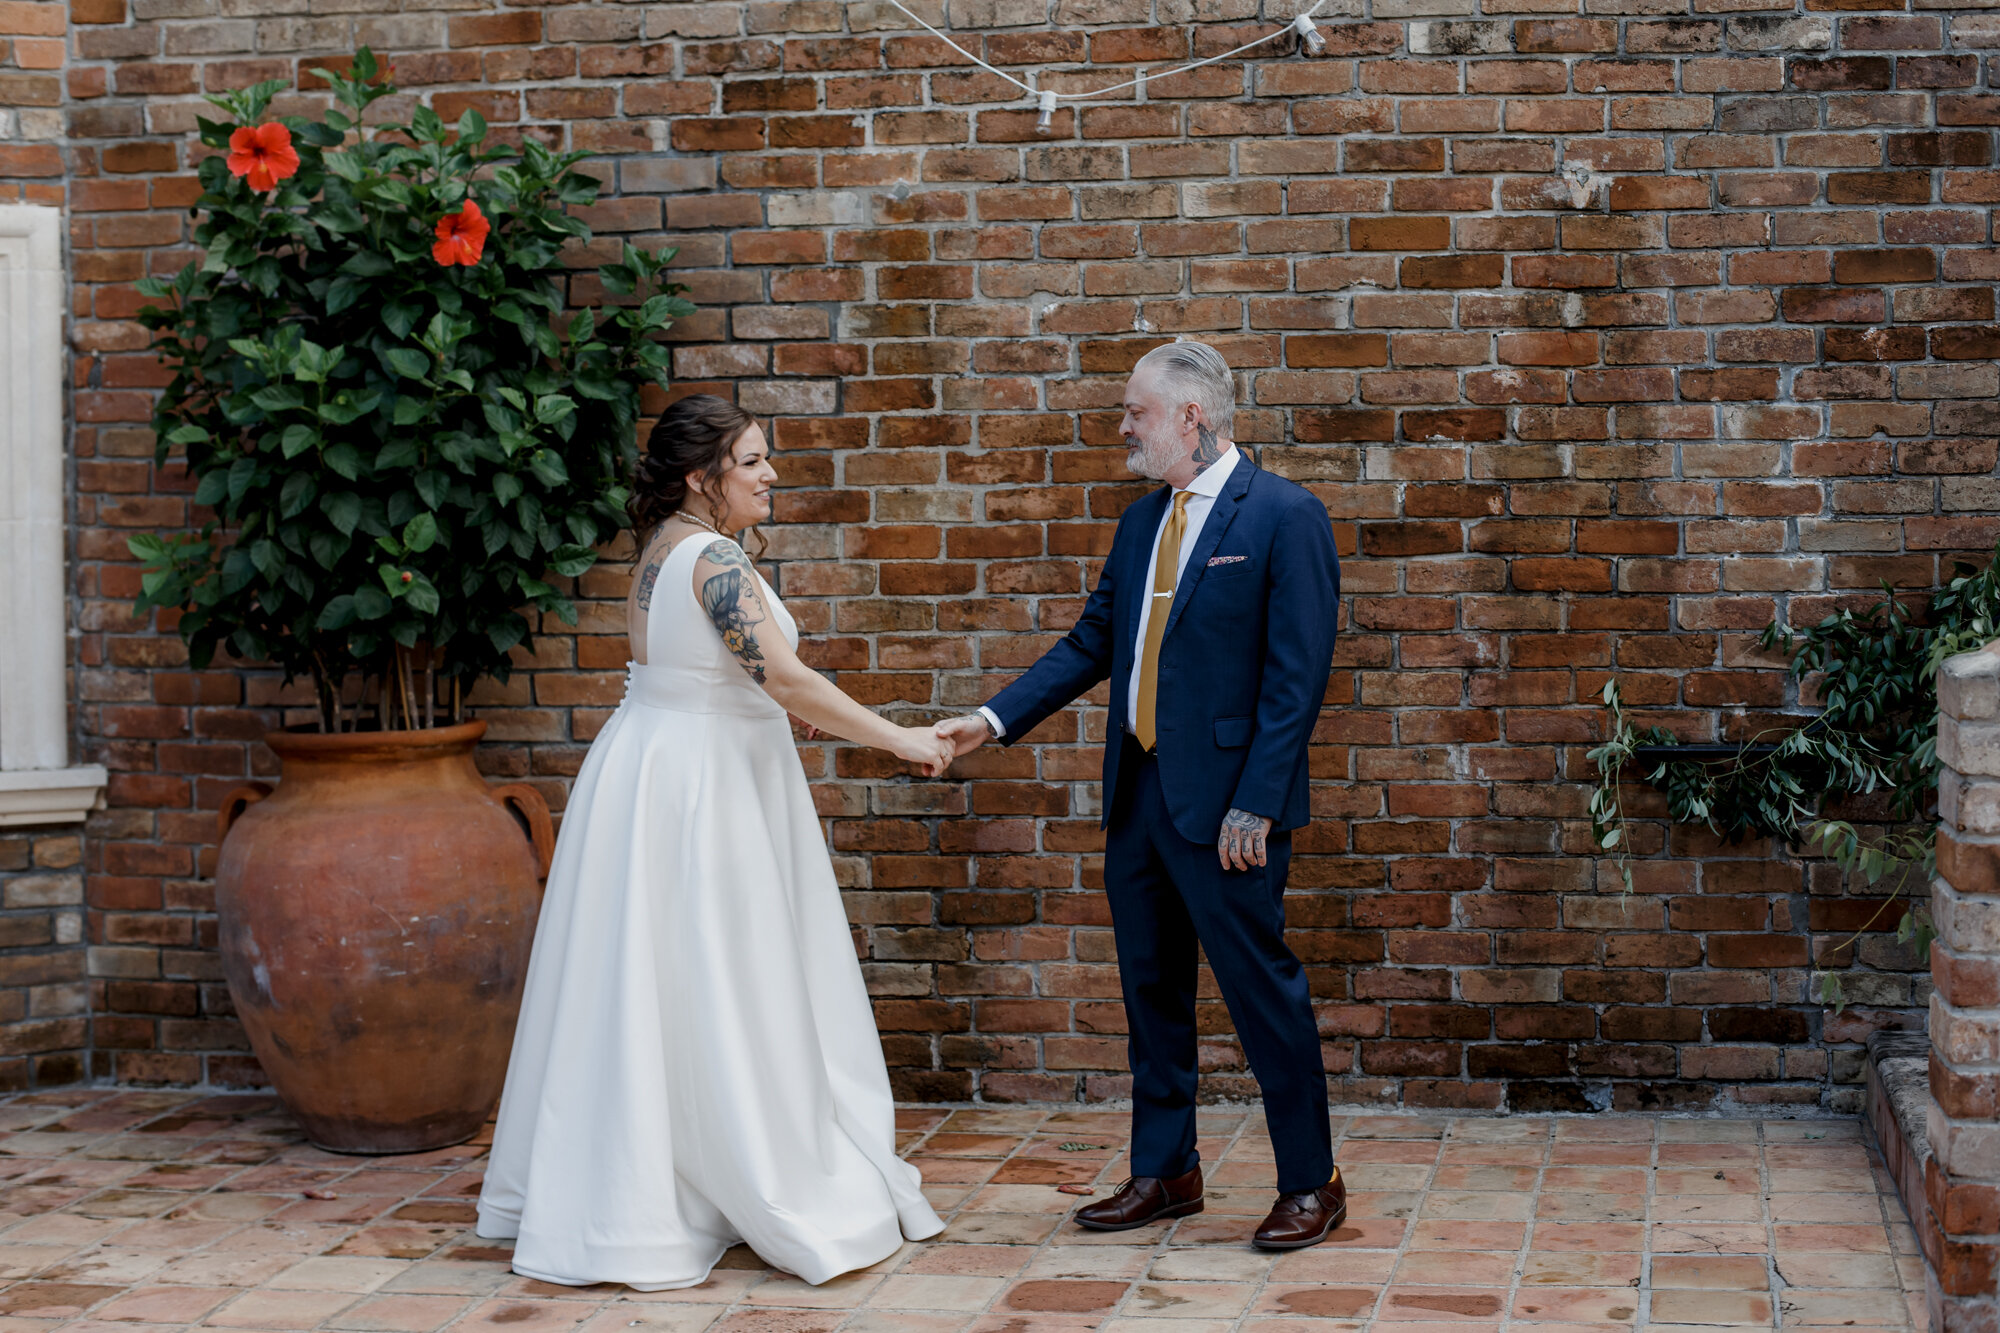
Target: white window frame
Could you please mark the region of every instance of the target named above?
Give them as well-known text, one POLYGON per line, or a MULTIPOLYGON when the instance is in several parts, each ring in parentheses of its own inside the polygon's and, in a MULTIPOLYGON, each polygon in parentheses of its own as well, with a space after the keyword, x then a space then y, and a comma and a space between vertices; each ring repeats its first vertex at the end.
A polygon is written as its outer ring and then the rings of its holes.
POLYGON ((71 765, 66 637, 68 629, 65 545, 64 319, 67 287, 62 248, 63 212, 51 206, 0 204, 0 827, 75 823, 102 804, 107 772, 100 764, 71 765))

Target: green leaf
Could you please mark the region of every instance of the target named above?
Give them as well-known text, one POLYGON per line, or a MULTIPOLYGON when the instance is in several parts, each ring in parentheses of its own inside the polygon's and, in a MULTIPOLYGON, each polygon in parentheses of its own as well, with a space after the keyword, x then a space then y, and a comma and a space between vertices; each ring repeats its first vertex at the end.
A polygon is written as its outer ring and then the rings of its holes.
POLYGON ((393 371, 406 378, 421 379, 428 374, 431 363, 429 358, 417 350, 406 348, 393 348, 384 353, 384 359, 393 371))
POLYGON ((551 488, 566 485, 570 478, 560 456, 550 449, 539 449, 529 457, 529 466, 532 473, 543 485, 551 488))
POLYGON ((439 533, 435 517, 429 513, 420 513, 405 524, 401 542, 412 552, 424 552, 437 542, 439 533))
POLYGON ((295 472, 286 479, 281 489, 280 512, 283 517, 292 518, 305 511, 318 490, 311 472, 295 472))
POLYGON ((360 520, 362 507, 361 497, 352 491, 343 491, 322 496, 320 503, 321 510, 343 536, 351 536, 360 520))
POLYGON ((399 340, 409 338, 421 311, 416 305, 401 301, 392 301, 383 306, 381 316, 383 324, 399 340))
POLYGON ((365 621, 379 620, 390 613, 393 604, 389 596, 379 588, 363 585, 354 592, 354 604, 357 617, 365 621))
POLYGON ((322 453, 322 460, 330 470, 349 480, 358 480, 360 463, 358 451, 351 443, 341 442, 326 448, 322 453))

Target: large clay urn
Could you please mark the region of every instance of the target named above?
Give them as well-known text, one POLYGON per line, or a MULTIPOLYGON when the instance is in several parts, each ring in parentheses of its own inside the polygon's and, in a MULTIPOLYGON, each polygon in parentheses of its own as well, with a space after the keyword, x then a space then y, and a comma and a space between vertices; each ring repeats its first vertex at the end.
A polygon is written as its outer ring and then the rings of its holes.
POLYGON ((314 1145, 340 1153, 411 1153, 462 1142, 479 1131, 502 1086, 553 837, 546 805, 527 785, 489 786, 471 761, 484 721, 428 730, 339 734, 271 733, 265 739, 283 765, 277 789, 261 783, 231 791, 218 815, 222 844, 216 875, 219 944, 231 996, 263 1069, 314 1145))

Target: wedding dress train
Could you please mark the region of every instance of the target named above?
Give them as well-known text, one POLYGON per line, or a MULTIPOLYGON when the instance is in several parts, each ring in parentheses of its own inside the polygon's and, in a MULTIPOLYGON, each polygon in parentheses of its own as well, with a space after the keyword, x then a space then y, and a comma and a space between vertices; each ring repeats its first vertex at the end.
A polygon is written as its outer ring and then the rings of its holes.
MULTIPOLYGON (((726 651, 691 589, 695 556, 712 538, 682 539, 663 564, 646 633, 648 664, 630 664, 625 698, 588 751, 565 813, 546 890, 478 1215, 480 1236, 516 1238, 514 1271, 559 1284, 618 1282, 647 1291, 700 1284, 729 1245, 744 1241, 769 1263, 813 1283, 881 1261, 902 1243, 941 1231, 915 1169, 895 1156, 894 1109, 881 1048, 823 837, 785 714, 726 651)), ((775 627, 796 644, 796 627, 771 588, 759 581, 775 627)))

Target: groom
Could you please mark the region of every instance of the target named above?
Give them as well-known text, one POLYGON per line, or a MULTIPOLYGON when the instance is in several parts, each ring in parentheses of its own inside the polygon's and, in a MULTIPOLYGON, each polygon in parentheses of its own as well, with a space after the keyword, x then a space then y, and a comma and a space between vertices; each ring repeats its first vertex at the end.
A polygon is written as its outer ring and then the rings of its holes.
POLYGON ((1125 510, 1097 586, 1072 631, 978 713, 937 724, 961 756, 992 737, 1010 745, 1108 676, 1111 720, 1104 761, 1105 874, 1128 1024, 1134 1104, 1130 1179, 1113 1197, 1078 1210, 1076 1221, 1095 1230, 1123 1230, 1202 1210, 1202 1179, 1195 1144, 1197 946, 1205 952, 1261 1090, 1282 1196, 1254 1236, 1258 1246, 1284 1250, 1318 1244, 1346 1217, 1345 1187, 1332 1163, 1324 1071, 1305 973, 1283 938, 1283 900, 1293 830, 1309 822, 1307 748, 1329 679, 1338 605, 1339 569, 1327 510, 1304 488, 1262 471, 1231 442, 1235 383, 1222 355, 1203 343, 1175 342, 1146 353, 1126 384, 1121 430, 1132 472, 1168 484, 1125 510))

